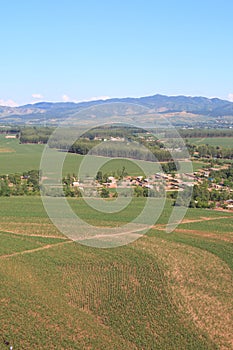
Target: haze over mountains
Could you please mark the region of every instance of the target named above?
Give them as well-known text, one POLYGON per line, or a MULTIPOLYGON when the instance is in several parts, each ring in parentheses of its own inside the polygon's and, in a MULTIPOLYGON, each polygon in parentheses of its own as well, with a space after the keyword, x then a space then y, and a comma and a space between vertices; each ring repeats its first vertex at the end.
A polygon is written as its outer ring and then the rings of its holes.
POLYGON ((210 99, 202 97, 172 96, 158 95, 136 98, 115 98, 107 100, 101 100, 77 103, 69 102, 60 102, 56 103, 48 102, 43 102, 16 107, 10 107, 0 106, 0 124, 44 124, 45 122, 49 124, 56 124, 71 117, 77 117, 86 121, 90 118, 108 118, 120 116, 124 116, 126 122, 139 119, 138 118, 152 121, 164 117, 168 118, 174 125, 185 126, 206 126, 231 127, 233 124, 233 102, 228 101, 215 98, 210 99), (79 112, 96 105, 104 107, 99 109, 90 109, 83 112, 79 112), (121 104, 122 108, 115 109, 114 103, 121 104), (123 107, 124 102, 127 106, 123 107), (131 103, 133 108, 129 107, 131 103))

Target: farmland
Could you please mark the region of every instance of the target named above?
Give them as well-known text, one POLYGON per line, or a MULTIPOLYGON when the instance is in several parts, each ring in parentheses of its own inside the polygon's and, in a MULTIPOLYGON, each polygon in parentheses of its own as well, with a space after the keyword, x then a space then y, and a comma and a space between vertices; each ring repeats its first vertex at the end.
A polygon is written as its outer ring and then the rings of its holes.
POLYGON ((226 148, 233 148, 233 138, 231 137, 205 137, 203 138, 188 138, 188 142, 192 144, 199 145, 203 144, 207 144, 211 146, 218 146, 226 148))
MULTIPOLYGON (((6 174, 27 171, 33 169, 39 169, 41 157, 42 153, 44 149, 44 145, 38 144, 20 144, 17 139, 5 139, 4 135, 0 135, 0 154, 1 174, 6 174)), ((77 156, 72 154, 68 154, 66 161, 66 165, 65 172, 71 172, 75 170, 76 163, 80 162, 82 158, 81 156, 77 156)), ((56 157, 56 151, 54 151, 54 157, 56 157)))
MULTIPOLYGON (((40 166, 41 156, 44 149, 44 145, 40 144, 20 144, 18 139, 6 139, 4 135, 0 135, 0 174, 20 173, 34 169, 38 170, 40 166)), ((113 170, 113 162, 115 170, 119 169, 119 167, 126 166, 128 171, 131 175, 140 175, 139 172, 141 171, 133 162, 126 160, 119 160, 115 159, 110 163, 106 163, 104 170, 106 171, 113 170)), ((83 158, 83 156, 76 154, 68 153, 65 160, 63 170, 64 174, 76 172, 83 158)), ((194 172, 198 169, 203 166, 203 163, 199 161, 193 163, 194 172)), ((54 152, 54 159, 59 156, 58 152, 55 150, 51 150, 51 152, 54 152)), ((147 162, 139 161, 138 164, 144 165, 151 162, 147 162)), ((106 162, 112 158, 102 157, 106 159, 106 162)), ((183 162, 184 167, 187 165, 183 162)), ((95 160, 95 156, 91 156, 95 160)), ((154 167, 155 165, 153 162, 152 164, 154 167)))
MULTIPOLYGON (((58 344, 60 349, 220 349, 232 349, 231 337, 232 327, 231 320, 232 246, 233 239, 231 230, 233 217, 231 213, 197 209, 189 209, 185 218, 173 234, 166 234, 164 230, 172 207, 167 201, 163 214, 153 228, 147 235, 130 245, 109 250, 89 248, 71 241, 62 235, 52 224, 46 214, 39 197, 23 198, 10 197, 1 199, 0 223, 1 236, 0 262, 1 290, 0 294, 2 335, 14 344, 14 349, 27 349, 31 347, 56 349, 58 344), (224 225, 224 230, 216 229, 224 225), (208 314, 208 322, 205 321, 208 314)), ((125 211, 124 215, 101 216, 88 211, 82 199, 70 199, 70 204, 73 209, 94 225, 120 225, 133 218, 132 210, 125 211)), ((139 198, 134 204, 135 211, 142 209, 144 200, 139 198)))
MULTIPOLYGON (((161 215, 146 235, 128 245, 112 249, 100 249, 88 247, 72 241, 61 233, 50 220, 39 196, 23 196, 1 197, 0 220, 0 277, 1 281, 0 294, 0 310, 1 329, 0 348, 6 348, 2 339, 8 340, 14 349, 97 349, 149 349, 183 350, 210 349, 232 349, 232 327, 233 213, 227 210, 193 209, 189 208, 183 220, 172 233, 166 233, 166 225, 173 210, 172 200, 167 199, 161 215)), ((19 144, 18 139, 6 139, 0 134, 0 154, 1 174, 17 173, 39 168, 43 145, 19 144)), ((117 213, 103 213, 89 207, 83 198, 67 198, 68 202, 73 211, 84 221, 95 227, 120 227, 133 220, 143 209, 146 199, 135 197, 125 209, 117 213)), ((143 174, 140 164, 145 167, 144 161, 139 161, 137 165, 128 160, 104 158, 108 162, 102 167, 103 172, 112 172, 125 167, 130 175, 135 176, 143 174)), ((76 154, 68 154, 63 169, 64 174, 76 171, 83 157, 76 154)), ((193 164, 196 171, 205 164, 200 161, 193 164)), ((157 198, 153 204, 161 208, 161 199, 157 198)), ((58 152, 53 149, 55 162, 58 152)), ((60 215, 58 205, 56 213, 60 215)), ((97 160, 93 155, 91 160, 97 160)), ((185 161, 183 167, 185 172, 185 161)))

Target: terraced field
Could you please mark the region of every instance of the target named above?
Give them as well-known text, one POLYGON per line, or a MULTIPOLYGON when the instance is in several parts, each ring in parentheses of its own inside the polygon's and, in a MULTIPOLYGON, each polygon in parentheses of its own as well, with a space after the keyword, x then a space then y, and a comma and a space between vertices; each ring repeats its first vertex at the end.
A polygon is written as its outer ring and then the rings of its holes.
MULTIPOLYGON (((197 209, 189 209, 183 221, 172 234, 165 233, 165 226, 172 208, 168 201, 159 220, 147 235, 129 245, 113 249, 99 249, 87 247, 71 241, 60 233, 52 224, 46 214, 40 199, 35 197, 1 198, 0 219, 0 277, 1 281, 0 294, 0 305, 1 335, 11 343, 15 349, 139 349, 232 349, 232 323, 233 241, 233 217, 232 213, 197 209)), ((101 215, 88 211, 83 200, 71 199, 70 203, 73 210, 94 225, 107 226, 120 225, 132 219, 143 206, 143 200, 139 199, 133 203, 134 209, 125 210, 124 215, 101 215)), ((0 346, 4 350, 3 340, 0 346)))

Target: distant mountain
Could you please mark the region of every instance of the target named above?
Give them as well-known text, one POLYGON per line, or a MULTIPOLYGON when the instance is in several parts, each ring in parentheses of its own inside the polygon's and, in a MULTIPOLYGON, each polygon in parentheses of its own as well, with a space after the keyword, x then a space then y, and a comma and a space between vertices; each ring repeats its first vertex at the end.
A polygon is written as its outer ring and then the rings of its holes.
POLYGON ((231 126, 233 123, 233 103, 228 101, 215 98, 209 99, 204 97, 170 96, 158 95, 136 98, 115 98, 107 100, 101 100, 76 103, 70 102, 62 103, 42 102, 34 104, 30 104, 18 107, 0 107, 0 124, 40 124, 45 123, 52 124, 56 124, 78 114, 79 118, 86 120, 90 118, 110 118, 118 116, 125 116, 127 122, 130 120, 129 116, 135 115, 134 120, 138 118, 149 118, 152 120, 164 116, 171 119, 169 120, 176 125, 211 125, 217 124, 223 126, 231 126), (94 111, 88 110, 81 113, 79 112, 91 107, 103 105, 98 112, 98 108, 94 111), (113 103, 118 102, 118 108, 115 108, 113 103), (146 114, 144 109, 141 107, 146 107, 146 114), (128 104, 124 107, 123 103, 128 104), (123 107, 119 107, 121 103, 123 107))

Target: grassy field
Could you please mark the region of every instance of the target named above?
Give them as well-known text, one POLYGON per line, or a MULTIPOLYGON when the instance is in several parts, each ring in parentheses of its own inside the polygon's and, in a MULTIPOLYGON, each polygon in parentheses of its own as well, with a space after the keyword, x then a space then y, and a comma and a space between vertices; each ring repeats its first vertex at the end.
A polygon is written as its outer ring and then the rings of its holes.
POLYGON ((188 141, 189 143, 197 145, 206 144, 213 146, 218 146, 226 148, 233 148, 233 138, 231 137, 208 137, 204 138, 188 138, 188 141))
MULTIPOLYGON (((99 249, 87 247, 71 241, 64 236, 55 228, 46 214, 39 197, 10 197, 1 199, 0 218, 0 269, 1 335, 13 344, 15 349, 130 349, 204 349, 232 349, 232 247, 233 237, 232 233, 233 217, 232 213, 198 209, 189 209, 183 221, 172 234, 165 233, 165 225, 168 221, 172 208, 168 200, 159 220, 147 235, 129 245, 113 249, 99 249)), ((135 200, 129 208, 117 215, 103 215, 88 208, 82 199, 70 199, 69 202, 73 210, 84 219, 95 225, 109 226, 120 225, 130 221, 143 207, 144 203, 142 199, 135 200)))
MULTIPOLYGON (((17 139, 6 139, 4 135, 0 135, 0 174, 22 173, 22 172, 40 168, 41 157, 44 149, 44 145, 36 144, 20 144, 17 139)), ((124 166, 129 175, 135 176, 144 175, 143 169, 145 168, 148 173, 154 173, 161 170, 159 164, 141 161, 138 161, 138 165, 132 161, 124 159, 115 159, 100 157, 89 156, 91 161, 97 163, 99 159, 97 158, 103 158, 107 161, 103 167, 103 172, 109 172, 116 171, 124 166)), ((65 175, 69 173, 77 173, 84 156, 68 153, 65 160, 63 168, 63 174, 65 175)), ((200 162, 193 162, 193 168, 195 172, 204 165, 200 162)), ((59 159, 59 152, 52 149, 54 162, 59 159)), ((184 172, 189 170, 189 165, 185 162, 181 162, 184 172)))

